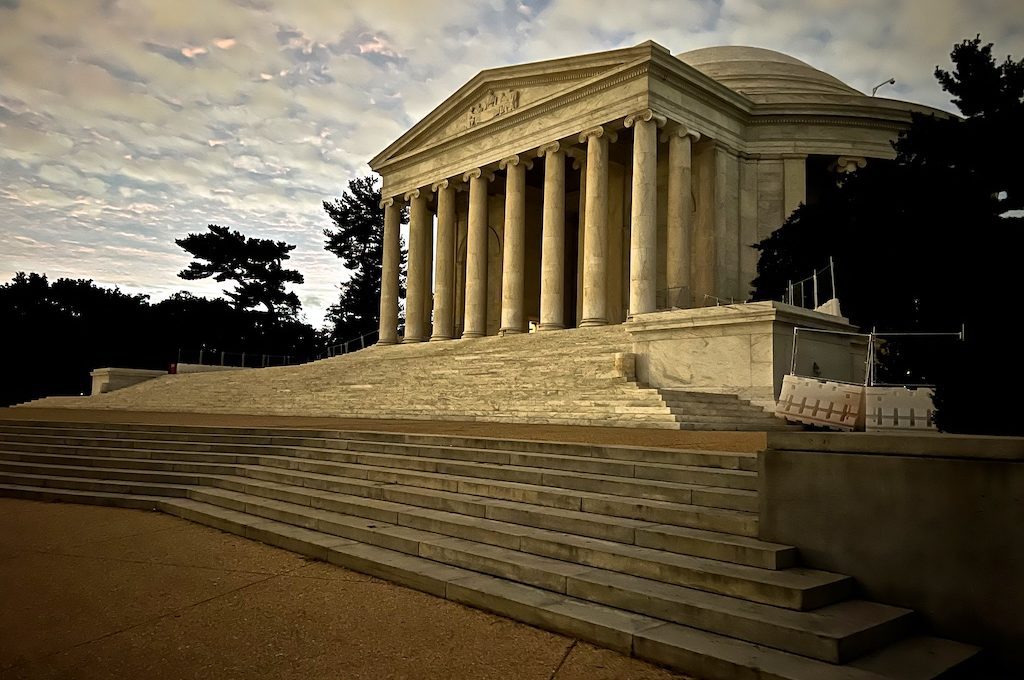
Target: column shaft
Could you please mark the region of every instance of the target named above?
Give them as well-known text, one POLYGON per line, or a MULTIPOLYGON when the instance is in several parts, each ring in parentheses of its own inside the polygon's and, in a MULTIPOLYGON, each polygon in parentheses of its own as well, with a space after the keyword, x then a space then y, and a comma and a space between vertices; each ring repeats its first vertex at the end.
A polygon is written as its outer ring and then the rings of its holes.
POLYGON ((541 271, 540 331, 561 329, 565 327, 564 317, 565 237, 565 153, 556 142, 541 149, 545 159, 545 170, 543 204, 541 271))
POLYGON ((399 230, 401 207, 396 205, 393 197, 383 200, 384 214, 382 259, 382 272, 378 344, 397 344, 397 334, 399 303, 400 253, 400 235, 399 230))
POLYGON ((454 315, 456 218, 455 189, 451 187, 447 179, 433 186, 437 196, 437 237, 434 280, 435 286, 432 342, 451 339, 454 332, 454 315))
POLYGON ((525 329, 523 305, 525 282, 525 178, 526 164, 517 155, 502 162, 506 170, 506 181, 504 243, 502 275, 502 300, 500 334, 521 334, 525 329))
MULTIPOLYGON (((425 237, 425 244, 423 253, 424 261, 422 270, 424 279, 423 284, 424 295, 423 300, 423 326, 422 337, 425 342, 431 337, 432 331, 433 296, 433 251, 434 243, 433 215, 428 208, 426 216, 425 237)), ((429 193, 427 199, 429 203, 429 193)))
POLYGON ((466 257, 467 263, 463 338, 472 338, 486 336, 487 308, 488 231, 488 217, 487 178, 483 177, 480 170, 475 170, 465 174, 470 184, 470 199, 466 257))
POLYGON ((669 135, 666 262, 667 306, 685 308, 693 305, 691 275, 692 260, 693 198, 691 153, 692 137, 683 130, 677 130, 669 135))
POLYGON ((627 126, 632 125, 634 133, 631 212, 629 311, 630 316, 654 311, 656 307, 657 270, 657 124, 653 117, 632 116, 626 119, 627 126))
POLYGON ((430 224, 426 196, 418 189, 406 195, 410 205, 410 230, 407 281, 408 290, 407 295, 405 334, 403 343, 422 342, 424 338, 424 315, 426 290, 423 269, 425 262, 424 252, 428 247, 428 231, 430 224))
POLYGON ((607 294, 608 190, 608 175, 609 137, 602 126, 580 134, 580 142, 587 141, 584 251, 583 292, 582 327, 607 325, 607 294))

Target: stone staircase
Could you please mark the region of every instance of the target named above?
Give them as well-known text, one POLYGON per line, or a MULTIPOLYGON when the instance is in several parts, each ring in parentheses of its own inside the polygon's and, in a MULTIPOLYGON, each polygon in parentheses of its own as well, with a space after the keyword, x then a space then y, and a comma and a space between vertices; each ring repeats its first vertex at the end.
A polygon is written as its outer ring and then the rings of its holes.
POLYGON ((784 422, 759 408, 728 395, 668 392, 642 387, 615 369, 615 355, 631 351, 631 341, 622 325, 414 345, 375 346, 358 352, 299 366, 166 376, 110 393, 87 397, 57 397, 33 401, 27 406, 124 410, 416 419, 722 430, 765 430, 786 428, 784 422))
POLYGON ((964 668, 978 653, 974 647, 922 634, 910 610, 858 599, 856 585, 849 577, 800 567, 797 548, 758 540, 757 454, 375 432, 0 420, 0 496, 156 509, 594 643, 696 675, 704 680, 743 678, 877 680, 881 678, 935 678, 964 668))

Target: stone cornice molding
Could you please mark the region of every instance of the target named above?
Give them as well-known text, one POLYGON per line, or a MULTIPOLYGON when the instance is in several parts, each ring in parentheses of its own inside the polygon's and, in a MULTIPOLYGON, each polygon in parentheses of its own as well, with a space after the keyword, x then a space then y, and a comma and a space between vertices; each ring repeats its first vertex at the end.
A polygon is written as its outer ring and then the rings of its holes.
POLYGON ((494 180, 495 176, 493 172, 488 171, 484 172, 482 168, 476 168, 464 173, 462 177, 463 181, 468 183, 471 179, 482 178, 489 182, 494 180))
POLYGON ((647 108, 635 113, 626 116, 624 120, 624 127, 628 128, 634 126, 636 122, 641 121, 649 122, 653 121, 659 129, 663 127, 667 124, 667 119, 665 116, 658 114, 651 109, 647 108))
POLYGON ((660 136, 660 141, 665 142, 669 141, 673 137, 689 137, 692 143, 699 141, 702 137, 700 133, 691 129, 682 123, 668 127, 660 136))
POLYGON ((535 152, 537 157, 544 157, 548 153, 554 153, 565 152, 562 142, 555 141, 539 146, 535 152))
POLYGON ((527 171, 533 167, 533 161, 529 159, 523 159, 518 153, 511 156, 501 160, 499 163, 499 169, 504 170, 510 166, 514 167, 522 163, 527 171))
POLYGON ((599 139, 603 136, 607 136, 609 143, 614 143, 617 139, 617 134, 613 131, 609 130, 605 125, 600 125, 581 132, 578 138, 580 143, 587 143, 590 138, 593 137, 599 139))

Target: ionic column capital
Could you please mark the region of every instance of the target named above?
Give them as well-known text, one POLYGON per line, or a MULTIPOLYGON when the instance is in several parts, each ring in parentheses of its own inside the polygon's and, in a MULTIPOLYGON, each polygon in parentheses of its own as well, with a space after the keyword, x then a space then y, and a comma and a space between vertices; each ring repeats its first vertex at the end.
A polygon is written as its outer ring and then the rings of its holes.
POLYGON ((395 202, 395 197, 389 197, 380 201, 379 207, 383 209, 383 208, 392 207, 395 202))
POLYGON ((606 128, 606 126, 601 125, 582 131, 578 138, 580 143, 585 143, 592 137, 599 139, 605 135, 610 143, 614 143, 617 139, 617 133, 606 128))
POLYGON ((647 108, 627 116, 624 121, 624 126, 628 128, 633 126, 637 121, 654 122, 658 128, 664 127, 668 121, 666 117, 656 113, 651 109, 647 108))
POLYGON ((586 160, 586 153, 584 150, 574 147, 570 147, 565 150, 566 155, 573 159, 572 169, 578 170, 585 166, 586 160))
POLYGON ((535 152, 537 157, 544 157, 548 153, 557 153, 560 151, 565 151, 561 142, 555 141, 539 146, 535 152))
POLYGON ((843 156, 839 156, 836 165, 836 170, 840 173, 846 174, 851 173, 866 166, 867 162, 866 158, 862 157, 843 156))
POLYGON ((408 192, 404 195, 404 199, 406 202, 410 202, 421 197, 421 190, 418 188, 412 191, 408 192))
POLYGON ((450 184, 449 178, 448 180, 447 178, 435 183, 431 184, 431 189, 433 192, 437 192, 441 190, 449 188, 450 184))
POLYGON ((500 161, 499 164, 499 169, 504 170, 510 166, 514 167, 522 163, 527 170, 531 169, 533 164, 532 160, 522 158, 517 153, 500 161))
POLYGON ((701 138, 701 134, 680 123, 666 128, 661 134, 660 139, 663 143, 674 137, 682 138, 689 137, 691 142, 698 142, 701 138))
POLYGON ((488 171, 484 172, 482 168, 476 168, 465 173, 464 173, 462 178, 464 182, 468 182, 472 179, 482 178, 488 181, 493 181, 495 176, 493 172, 488 171))

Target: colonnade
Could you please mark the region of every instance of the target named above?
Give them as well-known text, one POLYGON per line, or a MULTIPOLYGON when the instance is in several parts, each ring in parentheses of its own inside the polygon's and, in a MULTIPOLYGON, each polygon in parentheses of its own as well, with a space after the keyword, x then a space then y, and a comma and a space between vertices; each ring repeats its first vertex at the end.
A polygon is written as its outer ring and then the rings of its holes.
MULTIPOLYGON (((526 173, 536 157, 544 162, 539 332, 565 328, 566 183, 565 156, 576 151, 575 144, 585 145, 581 174, 583 246, 580 327, 608 325, 607 293, 609 258, 618 254, 608 252, 608 211, 609 145, 616 140, 616 123, 585 129, 572 138, 554 141, 500 160, 497 168, 505 172, 504 246, 502 264, 500 334, 525 333, 526 173)), ((488 184, 495 176, 487 165, 465 172, 458 178, 444 178, 399 197, 385 197, 379 343, 397 344, 400 264, 399 225, 402 206, 408 204, 410 215, 405 342, 452 340, 455 334, 455 259, 456 217, 454 180, 460 179, 469 196, 463 327, 462 338, 482 337, 487 332, 488 184), (431 248, 433 220, 429 207, 430 194, 436 195, 437 227, 437 260, 431 248), (430 294, 431 266, 437 294, 430 294)), ((629 315, 655 311, 658 282, 657 187, 659 129, 668 148, 666 282, 668 290, 693 289, 691 278, 703 276, 701 268, 692 266, 692 200, 691 145, 700 135, 646 108, 623 119, 622 126, 633 129, 632 175, 629 256, 629 315)))

